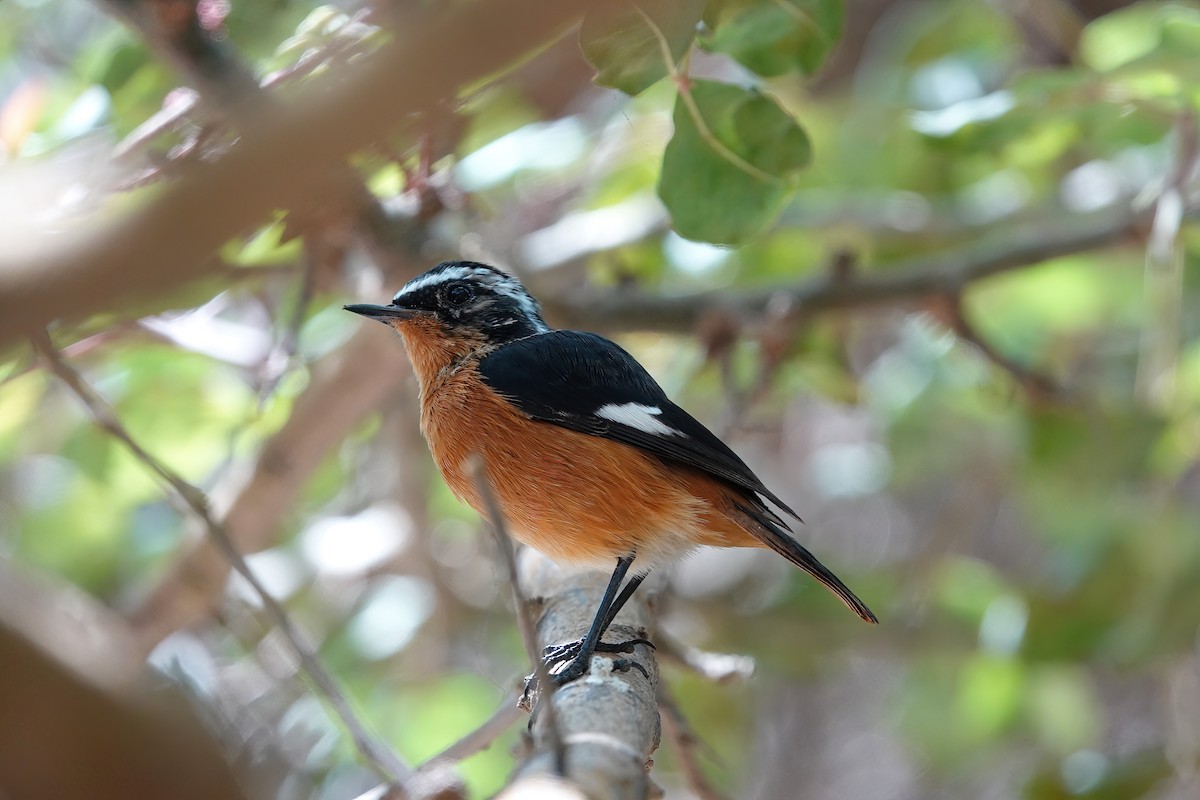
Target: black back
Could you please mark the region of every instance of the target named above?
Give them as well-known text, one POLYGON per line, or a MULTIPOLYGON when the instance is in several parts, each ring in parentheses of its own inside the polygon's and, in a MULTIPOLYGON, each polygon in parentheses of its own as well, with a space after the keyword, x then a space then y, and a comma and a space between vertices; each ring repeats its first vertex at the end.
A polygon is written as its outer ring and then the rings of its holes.
MULTIPOLYGON (((485 357, 479 365, 483 381, 530 417, 591 435, 608 438, 641 448, 662 459, 695 468, 741 490, 741 494, 760 508, 762 504, 755 495, 762 495, 798 519, 794 511, 763 485, 749 467, 724 443, 688 413, 674 404, 647 371, 620 346, 594 333, 558 330, 511 342, 485 357), (610 406, 625 406, 629 404, 657 409, 658 413, 645 417, 669 430, 650 430, 618 421, 596 413, 610 406)), ((772 521, 783 526, 782 520, 762 507, 772 521)))

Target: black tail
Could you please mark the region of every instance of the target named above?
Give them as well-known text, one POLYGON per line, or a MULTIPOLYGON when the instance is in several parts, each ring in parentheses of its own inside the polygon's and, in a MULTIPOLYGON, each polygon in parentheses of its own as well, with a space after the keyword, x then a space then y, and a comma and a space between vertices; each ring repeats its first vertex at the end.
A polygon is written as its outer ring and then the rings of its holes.
POLYGON ((758 524, 751 526, 751 532, 771 549, 812 576, 836 595, 863 620, 872 624, 878 624, 878 620, 874 613, 835 575, 805 548, 779 526, 768 509, 759 510, 739 503, 735 506, 758 524))

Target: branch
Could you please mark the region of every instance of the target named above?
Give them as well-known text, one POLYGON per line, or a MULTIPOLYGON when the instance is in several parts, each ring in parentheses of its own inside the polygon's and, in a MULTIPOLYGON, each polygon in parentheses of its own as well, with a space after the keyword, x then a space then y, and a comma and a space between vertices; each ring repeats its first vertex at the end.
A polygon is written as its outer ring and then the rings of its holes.
POLYGON ((1135 382, 1135 394, 1146 407, 1168 413, 1176 404, 1176 391, 1182 343, 1185 249, 1181 243, 1181 231, 1187 209, 1189 182, 1195 173, 1200 142, 1195 112, 1187 110, 1180 114, 1175 124, 1176 152, 1166 185, 1155 199, 1145 258, 1144 283, 1144 317, 1135 382))
MULTIPOLYGON (((517 696, 512 696, 503 701, 493 714, 479 726, 437 754, 418 765, 414 777, 406 787, 409 791, 409 796, 419 798, 427 796, 417 793, 428 776, 432 776, 433 782, 444 785, 451 784, 457 789, 457 780, 451 768, 456 763, 485 750, 517 720, 520 715, 517 696)), ((358 796, 354 800, 391 800, 388 786, 380 785, 358 796)), ((444 800, 444 795, 434 795, 437 800, 444 800)), ((456 798, 460 795, 447 793, 451 797, 456 798)))
MULTIPOLYGON (((552 700, 566 749, 566 778, 556 778, 546 716, 538 713, 531 720, 525 753, 509 787, 498 796, 502 800, 515 800, 519 797, 613 799, 643 799, 648 793, 647 764, 660 739, 660 722, 656 699, 658 668, 652 650, 640 644, 633 657, 648 671, 649 680, 636 669, 613 673, 609 655, 594 656, 590 674, 558 689, 552 700)), ((520 560, 520 581, 532 597, 542 599, 538 630, 547 642, 562 642, 580 639, 589 626, 608 579, 604 574, 572 572, 559 567, 533 551, 524 550, 520 560)), ((639 637, 652 620, 645 595, 636 593, 610 628, 615 638, 626 639, 639 637)))
MULTIPOLYGON (((365 326, 339 350, 312 366, 310 383, 296 401, 286 424, 265 443, 248 479, 234 478, 241 485, 226 487, 233 500, 221 517, 222 527, 241 552, 256 552, 270 546, 284 517, 292 509, 305 484, 329 452, 338 444, 399 385, 407 372, 406 363, 393 337, 379 326, 365 326)), ((206 615, 221 602, 230 566, 209 538, 198 538, 174 563, 131 617, 145 653, 174 631, 206 615)))
POLYGON ((752 677, 756 669, 755 659, 749 655, 721 653, 706 651, 685 643, 661 631, 656 637, 656 647, 665 660, 669 660, 689 670, 704 679, 720 685, 747 680, 752 677))
POLYGON ((185 800, 239 800, 246 797, 212 736, 206 732, 184 699, 147 679, 142 661, 133 654, 130 634, 119 618, 73 587, 57 587, 14 571, 5 559, 0 559, 0 788, 8 800, 55 798, 59 800, 123 800, 134 797, 185 800))
POLYGON ((1057 222, 1052 226, 1010 232, 999 242, 991 241, 934 256, 888 265, 872 273, 855 272, 847 278, 825 273, 802 284, 733 295, 724 290, 669 297, 632 294, 628 292, 584 293, 544 299, 543 305, 549 317, 563 326, 606 331, 650 330, 682 333, 691 332, 707 314, 722 312, 747 317, 762 315, 770 304, 785 303, 795 313, 811 313, 889 303, 938 294, 958 295, 969 284, 1003 272, 1025 268, 1053 258, 1112 245, 1132 234, 1144 218, 1124 209, 1115 213, 1057 222))
POLYGON ((566 772, 565 749, 553 700, 556 686, 542 657, 542 648, 529 606, 521 587, 513 546, 501 508, 486 474, 486 467, 482 454, 477 454, 469 460, 469 468, 478 491, 486 507, 511 587, 521 636, 539 688, 539 709, 544 716, 546 739, 553 757, 555 774, 561 776, 566 772))
MULTIPOLYGON (((328 452, 399 383, 405 371, 381 331, 361 331, 341 351, 313 369, 313 381, 298 400, 289 421, 264 447, 248 481, 234 475, 226 487, 236 495, 221 522, 241 552, 255 552, 272 543, 282 518, 293 505, 303 485, 328 452), (379 369, 381 364, 396 363, 396 369, 379 369)), ((262 89, 284 79, 280 72, 266 78, 261 89, 251 69, 228 43, 200 25, 195 4, 184 3, 166 14, 157 0, 97 0, 127 23, 195 87, 154 125, 148 125, 137 141, 145 141, 174 120, 174 112, 189 113, 201 98, 212 113, 232 115, 243 129, 251 130, 265 106, 272 114, 281 112, 274 95, 262 89)), ((210 540, 200 537, 177 561, 132 618, 141 633, 146 653, 172 632, 214 608, 222 598, 229 566, 210 540)), ((364 244, 389 278, 414 274, 423 256, 415 229, 399 246, 384 237, 400 226, 386 224, 379 204, 346 163, 338 165, 359 207, 357 227, 364 244)), ((290 360, 306 306, 317 285, 318 260, 331 248, 323 239, 305 236, 305 274, 294 314, 269 358, 260 392, 260 407, 281 376, 284 365, 273 366, 270 360, 290 360)), ((344 50, 345 39, 321 55, 301 59, 309 68, 344 50)))
POLYGON ((665 685, 660 685, 658 703, 663 716, 664 728, 671 742, 688 787, 698 800, 723 800, 722 795, 709 783, 700 766, 696 751, 703 748, 711 755, 712 751, 695 732, 665 685))
POLYGON ((1008 372, 1033 402, 1046 403, 1066 400, 1066 395, 1053 378, 1024 365, 996 349, 975 327, 968 318, 960 296, 943 297, 936 305, 938 316, 946 320, 956 336, 973 346, 980 354, 1004 371, 1008 372))
POLYGON ((198 3, 165 3, 160 0, 97 0, 98 4, 142 34, 163 59, 185 75, 206 100, 223 107, 241 103, 257 93, 258 85, 252 70, 235 56, 227 39, 217 37, 200 22, 198 3))
POLYGON ((458 762, 485 750, 519 718, 521 712, 518 706, 518 698, 514 696, 505 699, 492 715, 479 726, 417 767, 419 772, 438 762, 458 762))
POLYGON ((135 458, 166 483, 173 493, 203 524, 217 550, 254 590, 266 611, 292 646, 305 673, 337 715, 352 738, 364 761, 386 780, 404 781, 413 771, 385 745, 372 735, 354 713, 337 683, 281 605, 262 585, 222 526, 212 514, 207 497, 137 443, 111 409, 74 369, 64 362, 46 335, 34 339, 34 346, 46 360, 49 367, 91 412, 97 423, 129 450, 135 458))
POLYGON ((308 85, 297 88, 295 101, 278 105, 246 127, 238 144, 216 163, 195 170, 148 202, 64 236, 57 231, 36 235, 0 267, 0 349, 56 320, 76 321, 119 303, 156 296, 208 273, 211 253, 277 208, 294 206, 313 196, 332 168, 340 168, 347 156, 389 135, 408 115, 454 97, 461 86, 497 72, 561 30, 591 4, 581 0, 485 0, 474 4, 449 6, 430 25, 412 25, 395 32, 396 40, 333 73, 314 77, 308 85))

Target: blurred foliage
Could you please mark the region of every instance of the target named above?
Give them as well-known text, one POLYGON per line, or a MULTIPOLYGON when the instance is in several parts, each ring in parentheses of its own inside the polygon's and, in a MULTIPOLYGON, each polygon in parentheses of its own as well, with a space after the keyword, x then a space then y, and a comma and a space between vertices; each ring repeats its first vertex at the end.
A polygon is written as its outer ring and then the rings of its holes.
MULTIPOLYGON (((961 300, 975 335, 1008 362, 1001 366, 948 322, 939 306, 918 302, 748 323, 729 346, 648 331, 624 340, 687 408, 720 431, 808 521, 799 534, 881 614, 878 631, 859 626, 831 597, 771 559, 704 553, 678 568, 663 625, 694 644, 755 654, 762 672, 748 687, 718 687, 669 671, 680 705, 718 758, 701 757, 714 782, 734 796, 872 797, 1195 798, 1200 757, 1200 536, 1200 330, 1196 233, 1186 221, 1166 242, 1175 259, 1157 264, 1139 236, 977 282, 961 300), (1147 287, 1173 275, 1179 319, 1152 304, 1147 287), (1035 397, 1022 370, 1050 377, 1060 395, 1035 397)), ((713 0, 654 4, 585 20, 581 47, 603 89, 585 83, 549 118, 535 93, 504 75, 464 97, 449 155, 428 165, 450 208, 440 234, 454 250, 500 253, 549 293, 582 286, 669 295, 709 289, 730 294, 824 277, 838 253, 852 253, 856 272, 879 276, 968 245, 999 253, 1037 231, 1134 205, 1147 210, 1172 187, 1194 198, 1195 116, 1200 108, 1200 5, 1185 2, 1085 3, 713 0), (576 225, 549 250, 534 237, 565 221, 576 225)), ((482 721, 509 692, 523 660, 486 539, 431 471, 409 407, 397 401, 329 455, 287 517, 278 543, 252 561, 314 638, 371 722, 412 761, 428 757, 482 721)), ((125 310, 53 335, 149 450, 198 486, 224 492, 287 420, 315 362, 339 348, 361 322, 335 310, 356 286, 384 296, 395 290, 356 255, 304 294, 313 254, 284 212, 220 252, 228 271, 151 309, 125 310)), ((0 368, 0 554, 78 584, 124 613, 138 607, 189 532, 145 469, 103 433, 23 352, 0 368)), ((43 201, 3 190, 7 170, 31 163, 61 163, 70 175, 46 189, 52 219, 153 196, 156 187, 125 190, 108 159, 113 146, 170 103, 180 78, 135 35, 83 2, 0 2, 0 208, 43 201)), ((280 797, 349 798, 372 782, 323 710, 276 662, 253 602, 234 584, 223 621, 166 639, 150 662, 191 687, 261 761, 272 748, 282 769, 280 797)), ((351 8, 276 0, 232 3, 219 34, 264 76, 339 41, 370 49, 380 37, 351 8)), ((422 157, 410 130, 354 164, 384 203, 411 202, 422 157)), ((514 732, 462 767, 475 795, 503 785, 514 732)), ((164 164, 206 129, 200 112, 142 148, 146 163, 164 164)), ((685 797, 676 754, 666 745, 655 773, 674 797, 685 797)))

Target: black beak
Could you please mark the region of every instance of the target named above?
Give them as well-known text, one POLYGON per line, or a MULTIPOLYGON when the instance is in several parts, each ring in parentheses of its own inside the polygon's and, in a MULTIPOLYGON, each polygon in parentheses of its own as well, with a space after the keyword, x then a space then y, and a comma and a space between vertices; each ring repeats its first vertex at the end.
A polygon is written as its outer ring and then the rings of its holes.
POLYGON ((345 310, 388 324, 389 320, 398 319, 402 320, 410 319, 420 313, 416 310, 394 306, 384 306, 369 304, 352 304, 343 306, 345 310))

